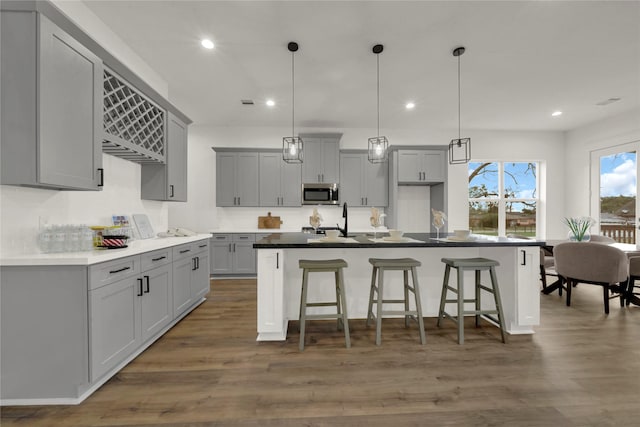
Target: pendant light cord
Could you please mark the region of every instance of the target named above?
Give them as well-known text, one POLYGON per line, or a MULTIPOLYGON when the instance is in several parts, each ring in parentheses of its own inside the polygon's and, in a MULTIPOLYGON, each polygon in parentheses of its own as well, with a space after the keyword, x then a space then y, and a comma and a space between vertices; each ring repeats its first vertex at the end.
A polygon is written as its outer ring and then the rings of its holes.
POLYGON ((295 118, 295 84, 294 77, 295 73, 294 62, 294 57, 295 53, 293 51, 292 54, 292 105, 292 138, 296 137, 295 136, 294 128, 295 118))
POLYGON ((458 57, 458 125, 459 141, 461 138, 461 93, 460 72, 460 54, 458 57))
POLYGON ((379 132, 380 127, 379 122, 380 124, 380 111, 379 107, 380 101, 379 103, 380 98, 379 91, 380 86, 379 71, 379 54, 376 54, 377 64, 377 135, 379 138, 380 134, 380 130, 379 132))

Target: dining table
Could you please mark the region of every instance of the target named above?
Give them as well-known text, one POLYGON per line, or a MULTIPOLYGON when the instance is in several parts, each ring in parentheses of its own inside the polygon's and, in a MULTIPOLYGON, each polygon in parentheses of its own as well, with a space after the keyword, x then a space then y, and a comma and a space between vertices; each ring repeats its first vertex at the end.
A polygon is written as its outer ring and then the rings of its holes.
MULTIPOLYGON (((614 247, 624 252, 629 258, 633 257, 640 256, 640 245, 623 243, 598 243, 614 247)), ((557 290, 560 290, 563 284, 563 279, 558 275, 558 279, 541 291, 542 293, 547 295, 557 290)), ((633 294, 633 283, 628 282, 625 298, 635 305, 640 305, 640 298, 633 294)), ((555 246, 562 243, 569 242, 569 240, 552 240, 546 240, 542 248, 552 253, 555 246)))

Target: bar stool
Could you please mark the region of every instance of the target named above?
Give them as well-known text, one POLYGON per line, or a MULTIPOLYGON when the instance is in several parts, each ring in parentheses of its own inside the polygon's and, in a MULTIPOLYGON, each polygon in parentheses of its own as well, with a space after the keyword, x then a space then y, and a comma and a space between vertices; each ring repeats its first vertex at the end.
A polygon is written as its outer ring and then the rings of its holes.
POLYGON ((464 344, 464 315, 469 314, 475 315, 475 325, 479 326, 480 317, 484 316, 499 325, 503 344, 506 343, 504 331, 505 329, 502 309, 495 267, 499 265, 499 261, 483 258, 442 258, 441 261, 446 264, 437 324, 438 328, 443 317, 447 317, 455 322, 458 327, 458 344, 464 344), (475 297, 471 299, 464 299, 464 273, 467 269, 475 271, 475 297), (496 308, 492 310, 481 308, 481 294, 482 290, 493 294, 496 308), (457 289, 449 286, 449 280, 451 267, 457 269, 457 289), (481 284, 481 270, 490 272, 491 288, 481 284), (457 303, 457 317, 445 312, 445 303, 457 303), (448 289, 457 294, 457 299, 446 299, 448 289), (464 303, 475 303, 475 310, 464 310, 464 303), (497 315, 497 319, 493 315, 497 315))
POLYGON ((384 315, 405 315, 405 326, 409 327, 409 319, 412 318, 418 322, 421 344, 425 345, 424 321, 423 321, 419 288, 416 271, 416 267, 421 266, 420 262, 412 258, 392 259, 369 258, 369 263, 373 265, 370 294, 366 326, 368 326, 371 319, 376 319, 376 345, 381 345, 381 322, 384 315), (404 299, 383 299, 384 277, 385 270, 394 270, 403 271, 404 281, 404 299), (383 304, 399 304, 404 302, 404 310, 383 310, 383 304), (415 310, 409 310, 409 291, 413 292, 415 299, 415 310), (377 307, 375 316, 373 312, 374 292, 377 293, 376 302, 377 307), (411 270, 413 287, 409 287, 408 274, 411 270), (376 276, 378 276, 378 281, 376 287, 376 276))
POLYGON ((346 347, 350 349, 350 337, 346 304, 345 287, 342 269, 348 266, 347 262, 342 259, 333 259, 329 260, 299 260, 299 268, 303 268, 303 276, 299 318, 300 330, 299 351, 304 350, 304 343, 306 320, 329 319, 337 319, 338 329, 343 328, 345 336, 346 347), (321 302, 307 303, 308 274, 312 272, 333 272, 335 275, 335 280, 336 302, 321 302), (326 306, 336 306, 338 313, 331 313, 308 315, 306 313, 307 307, 324 307, 326 306))

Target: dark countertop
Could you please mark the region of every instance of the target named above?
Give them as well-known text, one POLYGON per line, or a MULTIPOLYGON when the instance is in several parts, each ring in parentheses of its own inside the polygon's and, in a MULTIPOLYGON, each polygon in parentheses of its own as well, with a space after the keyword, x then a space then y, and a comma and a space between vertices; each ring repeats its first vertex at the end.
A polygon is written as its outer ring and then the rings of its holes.
MULTIPOLYGON (((275 233, 256 242, 253 247, 257 249, 315 248, 387 248, 426 247, 470 247, 541 246, 545 245, 545 241, 528 240, 476 235, 475 240, 463 241, 449 241, 435 240, 437 233, 408 233, 403 236, 421 242, 373 242, 373 233, 355 233, 349 236, 358 243, 327 242, 317 243, 308 243, 308 239, 316 239, 324 236, 300 232, 298 233, 275 233)), ((389 235, 386 233, 377 233, 378 239, 389 235)), ((443 233, 441 239, 452 235, 451 233, 447 235, 443 233)))

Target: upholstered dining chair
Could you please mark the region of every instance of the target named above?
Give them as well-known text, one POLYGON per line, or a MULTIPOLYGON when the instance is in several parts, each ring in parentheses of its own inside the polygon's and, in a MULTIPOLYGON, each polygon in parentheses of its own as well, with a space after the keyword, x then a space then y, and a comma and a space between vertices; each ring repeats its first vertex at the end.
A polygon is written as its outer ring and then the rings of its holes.
POLYGON ((572 289, 572 285, 577 282, 598 285, 603 287, 604 308, 606 314, 609 314, 609 306, 610 292, 617 293, 610 298, 619 296, 621 305, 624 306, 624 296, 629 273, 629 263, 627 255, 622 251, 614 247, 593 242, 565 242, 554 246, 554 258, 557 273, 567 282, 567 289, 566 305, 570 307, 572 289))
POLYGON ((640 279, 640 256, 629 257, 629 281, 628 285, 626 301, 626 305, 633 303, 636 305, 640 305, 640 285, 635 285, 635 281, 640 279), (638 291, 634 290, 638 287, 638 291))
POLYGON ((608 244, 609 243, 616 243, 616 240, 612 238, 607 236, 594 234, 593 236, 592 234, 589 241, 591 242, 608 244))

